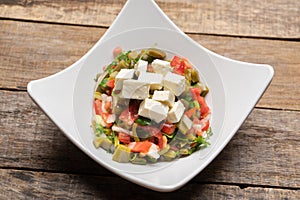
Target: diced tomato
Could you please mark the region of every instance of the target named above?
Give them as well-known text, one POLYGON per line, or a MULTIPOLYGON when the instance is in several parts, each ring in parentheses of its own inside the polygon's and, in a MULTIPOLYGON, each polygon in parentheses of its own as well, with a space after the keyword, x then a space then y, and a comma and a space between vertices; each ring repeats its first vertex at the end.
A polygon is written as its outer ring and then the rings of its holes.
POLYGON ((109 101, 105 103, 105 107, 104 107, 106 111, 111 112, 111 110, 112 102, 109 101))
POLYGON ((157 138, 158 142, 158 144, 157 144, 161 150, 163 148, 163 144, 164 140, 163 142, 163 136, 161 132, 160 131, 158 132, 153 136, 157 138))
POLYGON ((110 114, 108 113, 104 113, 102 110, 102 104, 101 100, 97 99, 94 102, 94 106, 95 112, 96 114, 101 116, 103 118, 105 125, 105 127, 109 127, 112 126, 112 123, 107 123, 107 120, 110 114))
POLYGON ((198 136, 202 136, 203 134, 203 132, 207 131, 209 129, 210 125, 210 121, 207 119, 202 119, 194 118, 193 120, 193 124, 196 125, 200 125, 200 128, 196 129, 195 128, 196 133, 198 136))
POLYGON ((197 136, 202 136, 203 134, 203 132, 202 131, 198 131, 196 132, 197 136))
POLYGON ((100 114, 104 121, 106 125, 104 126, 107 127, 111 127, 112 125, 112 123, 107 123, 107 120, 111 114, 102 112, 101 114, 100 114))
POLYGON ((206 116, 209 112, 210 110, 206 103, 205 98, 201 96, 198 96, 198 101, 200 105, 200 109, 201 115, 202 118, 206 116))
POLYGON ((180 75, 184 76, 184 74, 185 68, 183 64, 182 63, 179 65, 175 66, 173 72, 180 75))
POLYGON ((102 112, 101 114, 100 114, 105 122, 106 122, 108 117, 109 117, 110 114, 102 112))
POLYGON ((192 95, 192 99, 194 100, 198 100, 198 96, 200 96, 201 90, 200 88, 191 88, 190 91, 192 95))
POLYGON ((97 99, 94 101, 94 106, 95 112, 98 116, 99 115, 102 113, 102 104, 101 100, 97 99))
POLYGON ((182 65, 184 65, 184 68, 187 69, 192 68, 192 66, 186 58, 182 58, 182 65))
POLYGON ((177 68, 174 68, 173 72, 180 75, 184 76, 184 68, 181 66, 177 68))
POLYGON ((157 142, 158 140, 157 145, 160 147, 158 148, 162 148, 163 146, 163 141, 162 136, 163 136, 160 130, 157 128, 153 126, 139 126, 139 128, 140 128, 147 132, 151 135, 155 137, 156 139, 157 137, 157 142))
POLYGON ((131 103, 130 101, 129 107, 123 111, 119 117, 120 121, 121 120, 128 125, 132 125, 134 122, 138 117, 138 113, 139 105, 137 101, 132 101, 131 103))
POLYGON ((179 57, 175 55, 170 63, 170 64, 173 68, 173 72, 180 75, 184 75, 184 65, 182 63, 182 59, 179 57))
POLYGON ((207 120, 204 127, 202 129, 203 132, 208 130, 208 129, 210 125, 210 124, 209 120, 207 120))
POLYGON ((120 132, 119 131, 118 136, 119 141, 125 144, 129 144, 130 143, 130 139, 132 139, 129 137, 131 136, 125 133, 120 132))
POLYGON ((121 120, 128 125, 132 125, 133 124, 135 120, 129 111, 129 108, 126 109, 120 114, 119 119, 121 120))
POLYGON ((194 107, 190 109, 185 112, 185 115, 190 118, 191 118, 196 111, 197 109, 198 108, 194 107))
MULTIPOLYGON (((192 128, 193 130, 193 134, 195 134, 199 136, 202 136, 203 133, 202 130, 197 129, 199 128, 192 128)), ((201 122, 200 119, 196 118, 194 118, 193 123, 195 125, 200 125, 201 122)))
POLYGON ((147 141, 143 141, 141 142, 136 142, 135 146, 131 149, 132 152, 141 153, 147 153, 149 150, 152 144, 151 142, 147 141))
POLYGON ((194 142, 190 144, 191 149, 192 148, 196 146, 197 142, 194 142))
POLYGON ((174 124, 170 123, 164 123, 162 126, 161 131, 169 135, 173 134, 176 128, 176 126, 174 124))
POLYGON ((200 95, 201 92, 200 88, 191 88, 190 90, 192 94, 193 97, 191 97, 195 100, 197 100, 200 105, 200 107, 201 117, 205 117, 209 112, 210 110, 206 103, 205 98, 201 96, 200 95))
POLYGON ((184 58, 180 58, 180 57, 175 55, 170 63, 170 65, 174 68, 173 71, 174 73, 179 74, 184 76, 185 69, 187 69, 192 68, 192 67, 188 60, 184 58))
POLYGON ((115 79, 110 79, 112 80, 108 80, 106 84, 108 87, 113 88, 114 88, 115 84, 115 79))
POLYGON ((170 63, 171 66, 174 67, 179 67, 181 63, 181 61, 182 61, 180 57, 175 55, 170 63))
POLYGON ((201 122, 201 120, 197 118, 194 118, 193 120, 193 124, 200 124, 201 122))

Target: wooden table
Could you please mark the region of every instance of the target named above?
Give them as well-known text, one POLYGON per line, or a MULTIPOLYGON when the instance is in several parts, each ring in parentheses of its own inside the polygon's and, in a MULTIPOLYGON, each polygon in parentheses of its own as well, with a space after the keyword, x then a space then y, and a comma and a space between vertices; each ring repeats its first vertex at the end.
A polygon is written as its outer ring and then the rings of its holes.
POLYGON ((272 83, 254 109, 228 145, 210 165, 182 188, 172 193, 159 193, 140 187, 113 174, 97 164, 72 144, 32 101, 27 94, 26 85, 31 80, 42 78, 65 69, 85 54, 106 31, 124 4, 126 0, 80 0, 66 1, 44 0, 0 0, 0 166, 0 199, 46 199, 51 198, 102 199, 120 198, 139 199, 149 198, 169 199, 300 199, 300 60, 300 0, 271 0, 267 1, 253 0, 160 0, 155 1, 162 9, 179 27, 196 41, 209 49, 227 57, 243 61, 257 63, 266 63, 274 66, 275 74, 272 83))

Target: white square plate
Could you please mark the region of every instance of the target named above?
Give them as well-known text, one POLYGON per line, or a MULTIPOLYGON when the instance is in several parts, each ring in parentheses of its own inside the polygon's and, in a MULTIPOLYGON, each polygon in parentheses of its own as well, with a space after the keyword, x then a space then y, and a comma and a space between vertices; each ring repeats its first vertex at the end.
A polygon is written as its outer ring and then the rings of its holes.
POLYGON ((184 34, 159 8, 154 1, 129 0, 111 26, 103 36, 88 53, 70 67, 56 74, 39 80, 31 81, 28 85, 28 92, 32 98, 73 143, 102 166, 124 178, 142 186, 158 191, 172 191, 178 189, 194 177, 202 170, 220 153, 236 132, 253 108, 271 81, 274 73, 272 67, 268 65, 246 63, 232 60, 216 54, 206 49, 184 34), (188 58, 191 62, 200 71, 200 78, 210 87, 210 92, 206 99, 212 111, 212 119, 211 124, 214 135, 210 139, 211 144, 208 148, 198 151, 190 156, 171 162, 161 162, 142 166, 130 164, 119 163, 112 161, 112 155, 101 149, 95 149, 92 142, 94 136, 91 128, 93 89, 95 84, 94 79, 96 74, 100 72, 102 67, 112 61, 112 51, 115 46, 120 46, 125 50, 141 49, 155 46, 164 50, 170 54, 176 54, 188 58))

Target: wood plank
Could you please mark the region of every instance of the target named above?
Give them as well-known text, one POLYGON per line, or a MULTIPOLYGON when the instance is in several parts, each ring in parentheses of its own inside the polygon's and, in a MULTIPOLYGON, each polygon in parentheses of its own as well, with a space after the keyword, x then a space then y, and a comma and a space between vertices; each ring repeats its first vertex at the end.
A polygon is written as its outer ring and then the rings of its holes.
POLYGON ((39 24, 7 21, 2 21, 0 24, 0 49, 3 49, 0 53, 1 68, 0 85, 1 88, 17 88, 25 89, 27 83, 31 80, 42 78, 58 72, 74 63, 89 50, 100 37, 104 33, 105 29, 91 28, 84 28, 73 26, 67 26, 39 24))
MULTIPOLYGON (((244 36, 261 37, 299 38, 300 26, 300 5, 299 1, 291 0, 277 0, 267 1, 253 0, 249 1, 243 0, 204 0, 200 1, 190 0, 170 0, 166 1, 156 0, 158 4, 162 9, 183 31, 187 32, 211 34, 232 35, 244 36), (177 11, 180 7, 180 12, 177 11)), ((16 0, 14 1, 3 1, 0 5, 0 17, 9 18, 42 21, 85 25, 102 26, 108 27, 113 21, 123 6, 126 0, 116 0, 112 1, 104 0, 90 0, 84 1, 80 0, 72 1, 56 1, 52 0, 26 1, 16 0)))
POLYGON ((51 170, 69 172, 75 171, 76 172, 95 173, 100 174, 104 172, 106 174, 109 172, 106 171, 86 156, 83 152, 78 150, 36 105, 35 105, 27 94, 23 92, 14 92, 0 91, 0 150, 0 167, 27 168, 51 170))
POLYGON ((261 183, 264 185, 282 186, 299 188, 300 184, 300 174, 299 170, 300 162, 300 139, 299 126, 300 112, 275 111, 260 109, 254 109, 250 115, 227 146, 211 165, 197 177, 200 180, 214 181, 216 179, 221 182, 233 182, 249 184, 261 183), (286 178, 291 181, 285 181, 286 178))
MULTIPOLYGON (((201 182, 251 184, 281 187, 300 188, 300 172, 297 167, 300 166, 300 139, 299 134, 300 126, 299 122, 300 116, 300 112, 296 111, 287 111, 258 109, 254 109, 246 121, 239 130, 232 140, 217 158, 202 172, 193 180, 201 182)), ((85 173, 101 175, 107 175, 108 171, 98 165, 76 148, 34 104, 25 92, 20 92, 0 91, 0 168, 24 168, 38 170, 54 171, 72 173, 85 173)))
POLYGON ((38 172, 15 170, 9 170, 0 169, 0 199, 21 199, 25 198, 52 199, 107 199, 180 199, 263 199, 300 199, 300 190, 253 187, 248 187, 243 189, 238 186, 230 185, 208 184, 201 184, 192 181, 177 191, 170 193, 161 193, 152 191, 141 187, 117 177, 87 176, 68 174, 38 172))
MULTIPOLYGON (((82 56, 92 47, 105 31, 107 29, 84 27, 55 25, 7 21, 0 22, 0 56, 0 88, 21 89, 26 89, 27 83, 31 80, 37 79, 51 75, 69 66, 76 61, 82 56)), ((230 58, 248 62, 261 63, 265 63, 274 66, 275 74, 273 81, 257 106, 270 108, 283 109, 300 110, 300 78, 300 58, 298 54, 300 51, 300 43, 298 42, 242 38, 227 37, 209 36, 192 34, 191 37, 196 41, 211 50, 215 52, 230 58)))

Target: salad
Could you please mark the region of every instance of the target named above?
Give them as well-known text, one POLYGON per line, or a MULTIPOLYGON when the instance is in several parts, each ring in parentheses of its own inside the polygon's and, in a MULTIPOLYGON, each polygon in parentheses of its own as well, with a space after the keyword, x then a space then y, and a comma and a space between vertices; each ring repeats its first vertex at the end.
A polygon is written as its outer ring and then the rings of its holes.
POLYGON ((96 84, 94 93, 92 126, 95 136, 93 143, 96 148, 100 147, 112 154, 112 159, 117 162, 139 164, 154 163, 160 161, 171 161, 181 157, 190 155, 200 149, 209 145, 209 138, 212 134, 210 123, 211 110, 206 103, 205 97, 209 90, 205 84, 200 81, 198 72, 190 63, 187 59, 176 55, 169 60, 165 52, 156 48, 151 48, 138 51, 123 51, 119 46, 113 50, 114 59, 108 66, 103 67, 103 72, 98 74, 95 80, 96 84))

